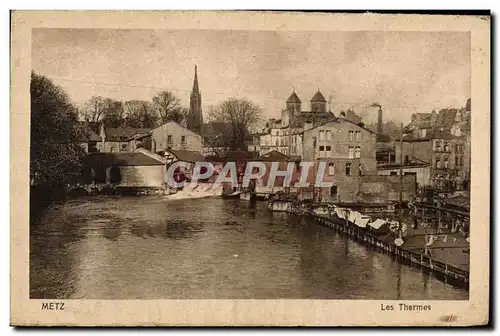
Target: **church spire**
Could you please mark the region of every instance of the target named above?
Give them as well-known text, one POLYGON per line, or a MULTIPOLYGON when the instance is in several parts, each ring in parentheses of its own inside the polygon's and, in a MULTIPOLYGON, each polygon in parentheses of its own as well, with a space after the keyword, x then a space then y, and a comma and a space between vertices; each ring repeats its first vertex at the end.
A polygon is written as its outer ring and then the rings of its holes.
POLYGON ((193 86, 192 92, 195 93, 199 93, 198 81, 197 74, 197 65, 195 65, 195 72, 193 86))
POLYGON ((193 84, 193 88, 190 97, 190 106, 188 115, 187 120, 187 127, 191 130, 199 134, 201 134, 203 122, 201 95, 199 91, 197 72, 197 67, 195 64, 195 72, 193 84))

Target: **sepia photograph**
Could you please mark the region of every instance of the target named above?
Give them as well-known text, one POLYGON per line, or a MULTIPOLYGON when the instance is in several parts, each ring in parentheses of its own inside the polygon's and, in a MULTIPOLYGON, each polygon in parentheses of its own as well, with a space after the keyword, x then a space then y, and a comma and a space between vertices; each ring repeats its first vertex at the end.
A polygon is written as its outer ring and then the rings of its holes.
MULTIPOLYGON (((482 54, 482 73, 489 71, 489 17, 415 16, 417 30, 405 24, 389 29, 379 23, 385 19, 402 19, 397 15, 239 13, 159 12, 150 26, 129 25, 127 13, 76 13, 83 24, 57 25, 58 19, 71 20, 71 14, 47 12, 47 25, 36 24, 22 30, 28 33, 13 40, 13 75, 23 86, 11 86, 13 100, 23 99, 17 131, 23 133, 25 155, 19 161, 25 166, 11 182, 26 201, 18 210, 24 217, 12 217, 12 225, 27 227, 11 237, 26 258, 21 268, 23 301, 34 303, 29 312, 16 312, 23 324, 83 324, 108 325, 117 318, 90 319, 96 313, 76 305, 91 301, 120 307, 151 302, 228 302, 233 319, 238 302, 255 305, 277 301, 284 317, 287 301, 317 305, 334 305, 346 325, 369 325, 342 311, 342 305, 370 302, 372 324, 392 325, 400 316, 419 325, 458 322, 487 321, 489 268, 489 163, 481 168, 476 155, 489 162, 489 78, 474 77, 478 49, 482 54), (336 18, 368 23, 366 30, 349 26, 325 29, 336 18), (454 306, 467 307, 478 296, 483 306, 477 316, 459 316, 470 309, 452 310, 454 306), (472 29, 481 28, 481 45, 474 44, 472 29), (245 16, 255 26, 230 25, 245 16), (192 21, 178 30, 172 25, 183 17, 192 21), (449 26, 433 30, 440 17, 449 26), (324 25, 314 26, 314 18, 325 20, 324 25), (114 25, 100 25, 107 16, 114 25), (278 28, 262 24, 275 20, 278 28), (79 313, 87 322, 78 323, 79 313)), ((336 325, 331 316, 312 323, 288 317, 280 321, 261 315, 259 319, 220 321, 214 319, 180 322, 155 317, 155 325, 255 324, 336 325)), ((21 27, 44 12, 16 12, 14 23, 21 27)), ((117 325, 150 323, 132 319, 117 325)), ((199 316, 201 308, 184 308, 199 316)), ((136 17, 146 22, 147 12, 136 17)))

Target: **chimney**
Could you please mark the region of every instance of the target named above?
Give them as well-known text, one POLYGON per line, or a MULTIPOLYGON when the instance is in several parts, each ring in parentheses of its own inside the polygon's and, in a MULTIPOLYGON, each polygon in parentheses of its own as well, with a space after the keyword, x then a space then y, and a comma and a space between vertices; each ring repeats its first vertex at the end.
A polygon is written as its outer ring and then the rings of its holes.
POLYGON ((377 131, 377 134, 382 134, 383 132, 382 125, 383 121, 382 112, 382 108, 383 107, 379 106, 378 113, 377 131))

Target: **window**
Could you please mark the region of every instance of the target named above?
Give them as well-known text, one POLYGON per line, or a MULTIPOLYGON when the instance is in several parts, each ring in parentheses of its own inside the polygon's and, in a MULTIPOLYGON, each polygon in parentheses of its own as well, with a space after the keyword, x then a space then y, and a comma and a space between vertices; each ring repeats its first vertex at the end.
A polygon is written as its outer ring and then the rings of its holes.
POLYGON ((460 166, 463 166, 464 164, 463 156, 460 156, 459 161, 460 166))
POLYGON ((172 134, 168 134, 167 139, 167 144, 172 144, 173 142, 173 138, 172 134))
POLYGON ((332 155, 332 153, 331 146, 326 146, 326 157, 331 157, 332 155))
POLYGON ((328 174, 330 175, 334 175, 335 171, 335 166, 333 162, 330 162, 328 165, 328 174))
POLYGON ((111 153, 115 152, 115 147, 111 147, 110 150, 111 153))
POLYGON ((348 151, 348 157, 352 159, 353 157, 354 159, 354 148, 351 146, 349 146, 348 151))
POLYGON ((362 164, 359 164, 358 169, 360 177, 362 174, 363 176, 363 169, 362 164))
POLYGON ((360 131, 356 131, 356 141, 360 141, 361 139, 361 132, 360 131))
POLYGON ((330 141, 332 139, 331 135, 331 131, 329 130, 327 130, 326 133, 326 140, 330 141))
POLYGON ((450 147, 448 142, 445 142, 444 145, 444 150, 445 152, 449 152, 450 151, 450 147))
POLYGON ((455 167, 459 167, 459 157, 457 156, 455 156, 455 167))
POLYGON ((398 174, 399 173, 395 171, 391 171, 390 174, 390 176, 397 176, 398 174))
POLYGON ((319 158, 323 158, 325 155, 325 151, 324 153, 325 147, 326 146, 319 146, 319 158))
POLYGON ((121 144, 121 150, 122 152, 126 152, 128 149, 128 144, 121 144))
POLYGON ((441 168, 441 161, 439 157, 436 157, 436 168, 441 168))
POLYGON ((426 135, 426 129, 422 129, 420 132, 420 135, 423 139, 426 135))
POLYGON ((436 151, 440 151, 441 149, 441 142, 440 140, 436 140, 436 151))
POLYGON ((444 168, 447 169, 448 169, 448 167, 449 163, 448 158, 444 158, 444 168))
POLYGON ((279 145, 279 139, 276 139, 275 142, 275 146, 278 147, 279 145))
POLYGON ((336 196, 337 194, 337 186, 333 185, 335 186, 331 186, 330 191, 330 196, 336 196))
POLYGON ((358 145, 355 149, 355 152, 354 157, 356 158, 360 158, 361 154, 360 148, 358 145))
POLYGON ((354 133, 354 131, 350 130, 349 129, 348 135, 348 139, 349 141, 353 141, 354 133))
POLYGON ((185 144, 186 142, 186 137, 187 136, 183 135, 181 137, 181 144, 185 144))
POLYGON ((152 151, 155 152, 156 152, 156 140, 152 140, 152 151))
POLYGON ((351 174, 351 163, 346 163, 345 168, 345 172, 346 176, 350 176, 351 174))
POLYGON ((324 130, 320 130, 319 133, 319 139, 320 141, 325 139, 325 134, 324 130))

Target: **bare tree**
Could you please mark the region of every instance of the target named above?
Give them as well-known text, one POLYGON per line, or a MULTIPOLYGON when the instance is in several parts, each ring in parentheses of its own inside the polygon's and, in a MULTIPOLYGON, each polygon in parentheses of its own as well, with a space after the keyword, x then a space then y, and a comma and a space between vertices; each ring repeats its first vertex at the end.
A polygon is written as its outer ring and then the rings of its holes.
POLYGON ((174 94, 168 91, 163 91, 156 94, 153 98, 153 104, 159 116, 162 123, 165 123, 170 121, 174 121, 180 124, 185 124, 185 120, 187 115, 187 109, 181 107, 180 101, 174 94))
POLYGON ((209 111, 209 120, 223 122, 230 124, 231 128, 230 132, 223 139, 227 142, 225 147, 229 147, 233 150, 246 150, 248 143, 251 139, 250 130, 256 127, 261 117, 262 110, 257 104, 245 99, 236 99, 232 98, 223 102, 219 105, 215 107, 211 107, 209 111))
POLYGON ((133 100, 124 102, 124 113, 125 125, 129 127, 142 128, 153 128, 157 126, 158 116, 151 102, 139 100, 133 100))
POLYGON ((119 127, 122 125, 123 117, 123 111, 122 102, 100 96, 92 96, 86 103, 82 110, 82 114, 85 121, 96 122, 105 120, 107 126, 114 127, 119 127))

